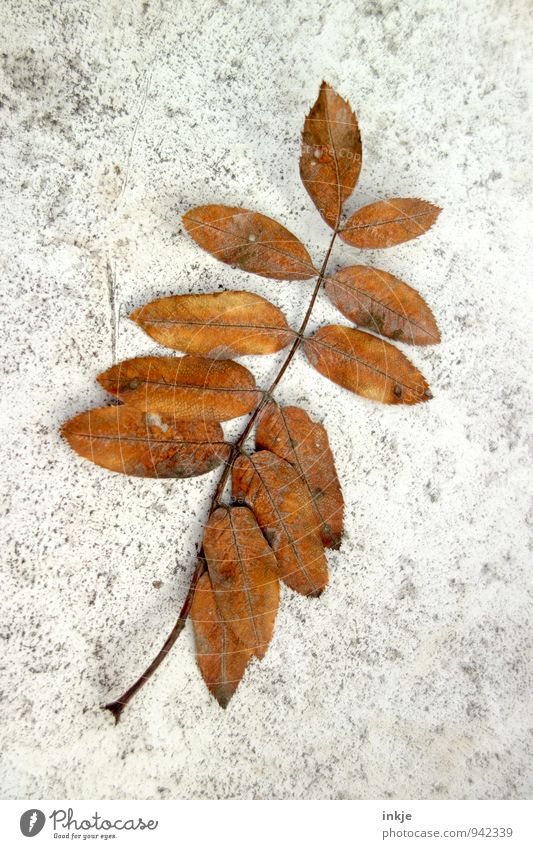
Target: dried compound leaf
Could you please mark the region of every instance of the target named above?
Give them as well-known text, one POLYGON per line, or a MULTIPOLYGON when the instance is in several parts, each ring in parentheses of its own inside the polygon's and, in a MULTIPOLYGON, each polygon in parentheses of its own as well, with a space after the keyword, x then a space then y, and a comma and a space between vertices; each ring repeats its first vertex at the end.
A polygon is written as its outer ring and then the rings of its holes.
POLYGON ((325 428, 299 407, 280 407, 271 397, 300 346, 313 367, 335 383, 368 398, 390 404, 415 404, 433 397, 423 376, 402 352, 374 334, 420 345, 434 344, 441 339, 434 317, 422 297, 406 283, 383 271, 362 266, 349 267, 323 279, 336 236, 352 246, 371 249, 391 246, 413 239, 430 228, 441 210, 421 199, 395 198, 366 205, 341 225, 345 201, 353 193, 361 169, 362 149, 358 123, 349 103, 324 82, 303 127, 300 173, 305 187, 325 221, 334 231, 319 273, 301 241, 275 220, 251 210, 215 204, 193 208, 183 217, 184 226, 196 243, 224 263, 275 280, 305 280, 318 276, 298 332, 290 328, 282 311, 261 296, 241 291, 163 297, 135 310, 130 317, 156 341, 186 355, 182 357, 141 357, 120 362, 99 376, 99 383, 118 398, 117 405, 84 412, 62 425, 62 435, 79 455, 111 471, 143 477, 178 478, 204 474, 224 463, 225 468, 213 495, 201 550, 179 616, 160 651, 131 687, 104 706, 118 721, 124 708, 169 654, 190 615, 193 625, 198 665, 208 689, 225 709, 254 655, 262 659, 271 640, 280 599, 280 579, 302 595, 319 597, 329 581, 324 547, 339 548, 343 530, 344 502, 325 428), (325 326, 304 340, 322 282, 332 303, 353 322, 371 332, 335 325, 325 326), (250 371, 233 361, 240 356, 276 353, 291 345, 267 391, 258 389, 250 371), (226 442, 220 422, 252 412, 247 424, 231 443, 226 442), (256 424, 256 452, 250 455, 244 449, 256 424), (231 473, 233 503, 222 506, 231 473))
POLYGON ((272 400, 262 411, 256 431, 256 449, 267 449, 288 462, 295 468, 306 487, 316 512, 323 544, 331 548, 339 548, 342 537, 344 502, 326 430, 321 424, 314 422, 303 409, 296 407, 280 407, 272 400))
POLYGON ((280 350, 292 342, 294 337, 281 310, 259 295, 243 291, 228 291, 214 294, 181 295, 162 298, 137 309, 130 315, 151 337, 161 344, 173 349, 218 359, 231 358, 249 354, 270 354, 280 350))
POLYGON ((408 285, 391 274, 379 269, 359 265, 341 269, 326 280, 325 287, 326 293, 334 305, 347 317, 355 323, 384 336, 407 343, 421 345, 437 344, 440 340, 440 334, 433 315, 422 296, 408 285))
POLYGON ((191 618, 193 623, 197 661, 204 681, 212 694, 224 709, 228 704, 243 676, 253 652, 242 644, 222 618, 216 603, 209 575, 205 572, 198 581, 191 608, 191 618))
POLYGON ((247 507, 219 507, 210 516, 204 533, 203 548, 216 601, 221 617, 245 646, 250 649, 260 658, 264 656, 272 635, 279 602, 279 587, 276 559, 253 514, 247 507))
POLYGON ((310 363, 321 373, 334 382, 367 398, 389 404, 414 404, 427 400, 432 397, 425 379, 415 366, 396 348, 389 343, 356 329, 341 326, 332 325, 321 328, 311 337, 304 341, 304 351, 310 363))
POLYGON ((313 277, 317 273, 306 249, 300 241, 284 227, 272 219, 259 213, 244 209, 220 205, 208 205, 192 209, 183 216, 184 225, 191 236, 199 245, 221 261, 262 276, 282 280, 301 280, 313 277))
POLYGON ((205 474, 229 458, 230 446, 225 443, 222 428, 218 423, 201 421, 181 421, 170 415, 146 412, 124 405, 93 409, 78 415, 63 425, 61 432, 72 448, 81 456, 111 471, 142 477, 185 478, 205 474))
POLYGON ((320 536, 320 530, 311 498, 293 466, 269 451, 259 451, 250 456, 241 454, 233 465, 232 488, 235 499, 244 501, 252 510, 277 559, 278 573, 283 581, 294 590, 305 595, 318 596, 326 586, 328 579, 327 564, 320 536))
POLYGON ((323 82, 317 100, 305 120, 302 136, 302 150, 300 160, 300 175, 305 187, 325 220, 333 228, 337 227, 344 202, 351 194, 356 184, 362 166, 362 148, 360 134, 356 118, 348 102, 339 96, 327 83, 323 82))
POLYGON ((430 229, 441 211, 439 207, 421 199, 393 198, 365 206, 352 215, 339 233, 342 240, 353 246, 371 249, 390 247, 416 238, 430 229))
POLYGON ((97 378, 104 389, 116 395, 127 404, 140 410, 173 414, 180 419, 201 419, 207 421, 225 421, 248 413, 255 407, 260 397, 253 375, 243 366, 230 360, 216 361, 193 356, 175 357, 161 357, 147 356, 124 361, 113 366, 97 378))

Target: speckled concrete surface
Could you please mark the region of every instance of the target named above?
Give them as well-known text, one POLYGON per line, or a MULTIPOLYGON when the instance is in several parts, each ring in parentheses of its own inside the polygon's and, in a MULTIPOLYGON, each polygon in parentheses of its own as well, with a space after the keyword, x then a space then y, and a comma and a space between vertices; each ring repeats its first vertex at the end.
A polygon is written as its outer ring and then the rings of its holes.
MULTIPOLYGON (((184 2, 125 0, 50 2, 4 0, 0 123, 3 179, 1 320, 4 334, 2 426, 3 698, 1 791, 4 797, 91 798, 382 798, 522 798, 532 790, 528 652, 531 624, 527 458, 531 239, 531 20, 527 0, 392 2, 184 2), (77 458, 57 436, 61 421, 106 399, 93 377, 117 359, 158 350, 126 317, 134 306, 169 293, 244 287, 273 299, 295 321, 302 313, 311 284, 268 281, 219 265, 178 230, 178 215, 192 205, 216 201, 256 208, 277 218, 302 237, 318 260, 329 235, 298 180, 298 133, 323 76, 350 100, 361 121, 365 162, 353 206, 377 196, 422 196, 445 207, 437 227, 423 239, 380 254, 336 247, 332 263, 373 262, 418 287, 434 308, 445 340, 440 347, 410 353, 430 381, 436 398, 420 408, 387 409, 350 395, 315 375, 302 359, 292 367, 279 393, 283 401, 301 403, 325 421, 335 451, 348 506, 343 548, 330 556, 331 585, 318 602, 284 591, 274 640, 263 663, 253 663, 226 713, 209 698, 195 666, 189 630, 116 728, 98 705, 130 683, 163 641, 182 601, 215 475, 186 482, 142 481, 113 475, 77 458)), ((252 362, 259 377, 273 374, 275 357, 252 362)), ((322 300, 316 321, 337 316, 322 300)))

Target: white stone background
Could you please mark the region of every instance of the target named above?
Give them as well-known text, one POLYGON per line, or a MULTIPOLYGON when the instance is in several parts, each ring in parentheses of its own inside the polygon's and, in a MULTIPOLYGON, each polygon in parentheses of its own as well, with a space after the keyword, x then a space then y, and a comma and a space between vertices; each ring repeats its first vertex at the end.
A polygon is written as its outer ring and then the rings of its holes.
MULTIPOLYGON (((528 650, 531 633, 527 456, 531 245, 531 18, 528 0, 489 0, 237 2, 148 0, 4 1, 2 7, 1 147, 2 151, 1 316, 4 343, 1 418, 3 489, 2 528, 2 793, 7 798, 521 798, 532 790, 528 650), (293 322, 301 316, 312 284, 268 281, 216 263, 180 230, 179 216, 191 206, 217 201, 270 213, 302 238, 316 259, 322 256, 329 234, 298 179, 298 134, 323 77, 349 99, 359 118, 364 144, 364 168, 349 210, 375 197, 421 196, 445 208, 435 228, 419 240, 379 253, 336 246, 331 267, 363 261, 376 264, 415 285, 434 308, 444 339, 439 347, 409 351, 432 385, 435 400, 416 408, 388 408, 358 398, 320 377, 299 357, 280 388, 279 399, 306 406, 329 430, 346 499, 346 534, 341 551, 330 554, 331 584, 320 600, 306 600, 285 589, 271 647, 263 662, 253 662, 226 713, 209 697, 196 668, 189 626, 159 672, 131 704, 117 728, 99 705, 130 684, 167 637, 183 599, 216 475, 181 482, 131 479, 106 472, 75 456, 57 434, 62 421, 107 399, 93 378, 115 360, 159 350, 127 317, 133 307, 166 294, 248 287, 283 307, 293 322)), ((265 380, 275 372, 275 357, 242 360, 265 380)), ((340 318, 321 298, 314 325, 340 318)))

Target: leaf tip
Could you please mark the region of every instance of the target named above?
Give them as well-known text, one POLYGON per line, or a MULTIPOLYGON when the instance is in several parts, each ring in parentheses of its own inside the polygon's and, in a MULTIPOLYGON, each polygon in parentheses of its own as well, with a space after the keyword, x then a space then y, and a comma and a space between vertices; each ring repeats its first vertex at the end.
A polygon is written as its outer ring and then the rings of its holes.
POLYGON ((71 431, 70 428, 74 419, 70 419, 60 424, 59 432, 60 436, 70 444, 71 431))
POLYGON ((426 230, 428 230, 434 225, 442 211, 442 207, 429 201, 419 198, 418 201, 424 205, 426 210, 428 214, 432 216, 431 221, 426 230))
POLYGON ((218 687, 213 693, 214 696, 219 705, 222 709, 226 710, 231 699, 235 692, 225 687, 218 687))
POLYGON ((435 220, 437 219, 440 214, 443 210, 443 208, 436 204, 429 203, 431 204, 429 204, 432 208, 435 216, 435 220))
POLYGON ((109 372, 112 370, 110 369, 102 372, 96 376, 96 380, 99 385, 105 390, 109 391, 109 387, 106 384, 106 378, 109 379, 109 372))
POLYGON ((137 307, 131 313, 130 312, 129 319, 138 324, 140 324, 140 318, 143 308, 144 307, 137 307))
POLYGON ((190 209, 182 215, 182 222, 185 228, 190 235, 192 235, 191 231, 193 222, 192 217, 193 209, 190 209))
POLYGON ((341 546, 342 542, 342 533, 336 533, 328 523, 322 528, 322 540, 324 545, 328 548, 332 550, 339 550, 341 546))
POLYGON ((326 588, 327 584, 324 584, 324 585, 315 589, 308 593, 306 593, 307 597, 312 598, 320 598, 324 592, 326 588))

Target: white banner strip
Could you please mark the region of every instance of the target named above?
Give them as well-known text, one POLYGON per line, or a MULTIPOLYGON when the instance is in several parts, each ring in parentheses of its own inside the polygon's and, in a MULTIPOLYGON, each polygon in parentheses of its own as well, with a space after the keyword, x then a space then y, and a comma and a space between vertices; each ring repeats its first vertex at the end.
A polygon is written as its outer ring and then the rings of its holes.
POLYGON ((195 849, 268 849, 280 847, 371 849, 375 847, 402 847, 406 849, 420 849, 444 847, 503 847, 507 849, 531 849, 533 845, 533 804, 527 801, 260 801, 221 800, 217 801, 127 801, 119 800, 45 801, 1 801, 2 843, 5 847, 65 845, 136 847, 168 846, 195 849))

